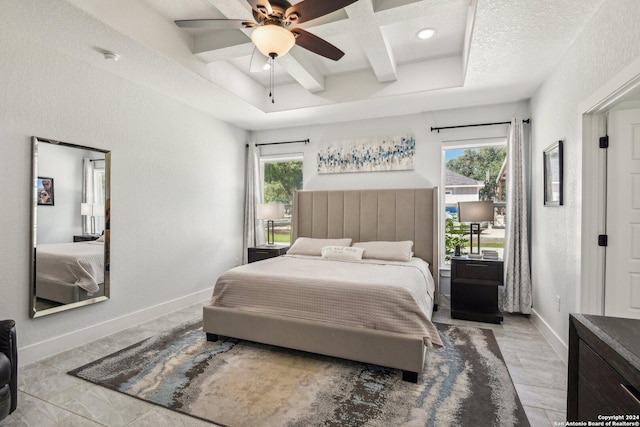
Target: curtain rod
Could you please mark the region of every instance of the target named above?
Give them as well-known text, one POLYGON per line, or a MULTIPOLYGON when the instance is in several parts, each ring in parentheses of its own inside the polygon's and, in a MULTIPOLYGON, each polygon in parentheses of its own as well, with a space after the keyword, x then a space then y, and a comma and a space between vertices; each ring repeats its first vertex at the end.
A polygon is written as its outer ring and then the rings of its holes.
MULTIPOLYGON (((459 125, 455 126, 437 127, 431 127, 431 132, 436 131, 440 132, 440 130, 459 128, 472 127, 485 126, 498 125, 509 124, 512 122, 508 121, 510 122, 499 122, 487 123, 477 124, 459 125)), ((522 121, 525 123, 530 123, 530 119, 526 119, 522 121)))
MULTIPOLYGON (((306 144, 310 143, 310 139, 306 139, 304 140, 286 141, 278 142, 266 143, 254 144, 257 146, 274 145, 287 144, 298 143, 302 143, 306 144)), ((249 147, 249 144, 246 144, 246 147, 249 147)))

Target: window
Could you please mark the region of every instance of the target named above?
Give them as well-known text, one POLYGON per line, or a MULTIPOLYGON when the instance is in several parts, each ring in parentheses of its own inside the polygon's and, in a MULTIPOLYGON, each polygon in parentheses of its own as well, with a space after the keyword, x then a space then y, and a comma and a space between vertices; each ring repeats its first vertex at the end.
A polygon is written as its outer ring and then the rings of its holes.
MULTIPOLYGON (((494 202, 494 221, 480 224, 480 250, 488 249, 497 251, 500 257, 503 257, 504 246, 506 205, 507 207, 506 192, 507 152, 506 139, 500 138, 493 141, 481 143, 476 141, 469 143, 444 143, 443 148, 444 216, 444 235, 445 249, 443 256, 446 264, 454 252, 456 244, 460 244, 462 248, 461 253, 469 253, 470 246, 469 224, 459 224, 457 213, 457 203, 463 201, 486 201, 490 200, 494 202)), ((474 233, 474 252, 476 247, 477 240, 474 233)))
POLYGON ((293 199, 293 195, 296 190, 302 189, 302 175, 303 159, 302 152, 298 154, 292 154, 273 156, 265 156, 261 157, 261 174, 263 178, 263 191, 265 203, 281 203, 285 205, 285 210, 284 219, 275 221, 274 223, 275 235, 275 243, 284 244, 290 244, 291 228, 291 214, 293 199))

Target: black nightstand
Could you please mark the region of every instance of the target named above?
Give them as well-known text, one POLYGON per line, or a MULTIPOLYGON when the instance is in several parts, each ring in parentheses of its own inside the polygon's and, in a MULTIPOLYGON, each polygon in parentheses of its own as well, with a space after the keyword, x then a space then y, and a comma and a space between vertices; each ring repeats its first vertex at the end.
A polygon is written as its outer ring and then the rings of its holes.
POLYGON ((503 260, 474 259, 464 256, 452 258, 451 273, 451 314, 452 318, 499 324, 504 319, 498 307, 498 286, 502 286, 504 280, 503 260))
POLYGON ((74 235, 73 238, 73 242, 93 241, 98 239, 101 236, 99 235, 74 235))
POLYGON ((248 249, 248 263, 249 263, 279 256, 286 254, 286 253, 290 246, 270 246, 262 245, 264 246, 250 247, 248 249))

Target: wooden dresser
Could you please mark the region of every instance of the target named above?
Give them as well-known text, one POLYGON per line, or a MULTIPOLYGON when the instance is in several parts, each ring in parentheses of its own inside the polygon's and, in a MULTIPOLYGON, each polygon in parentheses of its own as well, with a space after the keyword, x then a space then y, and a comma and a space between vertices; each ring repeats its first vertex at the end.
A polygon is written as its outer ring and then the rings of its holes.
POLYGON ((567 413, 567 421, 591 421, 595 422, 608 421, 621 421, 635 423, 640 423, 640 320, 590 315, 572 314, 570 318, 569 333, 569 351, 567 413), (607 416, 616 418, 602 418, 607 416))

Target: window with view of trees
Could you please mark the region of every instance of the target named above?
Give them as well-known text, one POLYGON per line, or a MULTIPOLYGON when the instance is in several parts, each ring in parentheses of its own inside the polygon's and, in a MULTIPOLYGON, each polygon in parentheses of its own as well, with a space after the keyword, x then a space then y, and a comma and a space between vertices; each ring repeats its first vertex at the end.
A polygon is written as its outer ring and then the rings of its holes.
POLYGON ((285 205, 285 217, 281 220, 274 221, 275 235, 275 243, 286 244, 290 244, 291 226, 291 212, 293 200, 293 195, 296 190, 302 189, 302 166, 303 168, 302 154, 284 157, 272 158, 262 158, 261 160, 264 189, 264 199, 265 203, 280 203, 285 205))
MULTIPOLYGON (((484 146, 469 146, 444 149, 445 211, 444 233, 445 237, 445 261, 449 260, 454 251, 456 243, 460 245, 463 253, 469 253, 469 229, 468 224, 460 224, 457 220, 457 203, 461 201, 485 201, 490 200, 494 202, 495 214, 493 222, 481 224, 481 249, 490 249, 498 251, 501 258, 503 254, 505 226, 506 198, 507 147, 505 143, 500 145, 484 146)), ((474 247, 477 242, 474 238, 474 247)))

